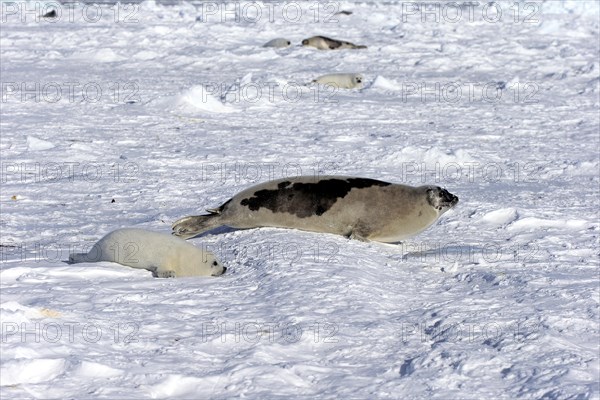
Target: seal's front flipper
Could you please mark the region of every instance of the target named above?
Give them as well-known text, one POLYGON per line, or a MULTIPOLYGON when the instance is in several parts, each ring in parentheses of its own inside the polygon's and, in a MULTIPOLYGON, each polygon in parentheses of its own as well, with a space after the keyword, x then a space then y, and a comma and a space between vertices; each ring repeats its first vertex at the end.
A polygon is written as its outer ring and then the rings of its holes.
POLYGON ((350 239, 366 242, 369 242, 369 239, 368 239, 357 232, 356 231, 352 231, 347 237, 350 239))
POLYGON ((222 225, 220 221, 219 214, 214 213, 208 215, 192 216, 181 218, 172 225, 173 235, 186 239, 194 237, 202 233, 218 227, 222 225))
POLYGON ((157 270, 155 276, 153 272, 153 274, 155 277, 160 278, 175 278, 176 276, 175 272, 171 270, 165 270, 161 271, 157 270))
POLYGON ((356 224, 352 228, 350 232, 347 236, 347 238, 361 241, 368 242, 369 240, 368 238, 371 232, 369 226, 359 219, 356 224))
POLYGON ((66 263, 71 264, 80 263, 88 261, 94 261, 92 260, 88 260, 88 253, 73 253, 69 255, 69 259, 66 263))

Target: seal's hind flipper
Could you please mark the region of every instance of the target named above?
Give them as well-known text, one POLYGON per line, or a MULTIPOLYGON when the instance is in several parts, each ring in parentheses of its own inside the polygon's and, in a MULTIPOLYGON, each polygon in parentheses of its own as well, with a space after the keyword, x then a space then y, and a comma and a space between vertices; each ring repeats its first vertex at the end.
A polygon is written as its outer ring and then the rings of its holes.
POLYGON ((226 207, 231 201, 231 199, 230 199, 219 207, 217 208, 206 209, 207 212, 212 215, 220 215, 226 207))
POLYGON ((88 261, 93 261, 95 260, 91 260, 91 258, 88 260, 88 253, 73 253, 69 255, 69 260, 68 258, 67 264, 71 264, 80 263, 88 261))
POLYGON ((208 215, 192 216, 181 218, 172 225, 173 235, 178 236, 184 239, 188 239, 215 228, 223 225, 220 221, 220 212, 218 213, 213 213, 208 215))

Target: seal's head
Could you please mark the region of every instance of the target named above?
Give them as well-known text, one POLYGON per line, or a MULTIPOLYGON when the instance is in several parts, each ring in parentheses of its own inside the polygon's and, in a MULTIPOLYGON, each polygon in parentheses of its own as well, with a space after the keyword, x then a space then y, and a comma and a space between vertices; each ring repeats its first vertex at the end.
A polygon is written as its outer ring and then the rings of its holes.
POLYGON ((426 188, 427 196, 427 200, 431 206, 435 208, 439 213, 440 215, 444 213, 457 204, 459 200, 458 197, 452 194, 446 190, 440 187, 434 186, 430 186, 426 188))
POLYGON ((211 276, 219 276, 225 273, 227 269, 227 268, 223 266, 215 259, 213 259, 210 263, 211 272, 211 276))
POLYGON ((309 45, 309 39, 305 39, 302 41, 302 45, 305 46, 309 45))
POLYGON ((355 74, 353 81, 354 79, 354 83, 356 83, 358 85, 362 84, 363 79, 362 75, 357 74, 356 76, 355 74))

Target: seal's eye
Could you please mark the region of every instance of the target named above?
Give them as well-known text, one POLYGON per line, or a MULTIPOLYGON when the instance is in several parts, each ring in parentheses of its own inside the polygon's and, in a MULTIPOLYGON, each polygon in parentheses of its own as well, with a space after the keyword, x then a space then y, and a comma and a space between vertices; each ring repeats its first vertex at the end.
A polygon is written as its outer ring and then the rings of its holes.
POLYGON ((213 261, 212 265, 215 266, 219 265, 218 264, 217 261, 213 261))

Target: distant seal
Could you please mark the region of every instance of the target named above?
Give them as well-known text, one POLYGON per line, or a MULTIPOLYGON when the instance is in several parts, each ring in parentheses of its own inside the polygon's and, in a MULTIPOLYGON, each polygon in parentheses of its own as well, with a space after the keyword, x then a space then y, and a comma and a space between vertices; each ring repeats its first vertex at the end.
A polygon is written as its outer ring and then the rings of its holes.
POLYGON ((155 277, 217 276, 222 274, 227 270, 215 258, 212 253, 200 249, 185 241, 167 234, 132 228, 122 228, 114 231, 106 235, 95 244, 88 253, 74 253, 69 256, 69 263, 73 263, 107 261, 114 262, 130 267, 151 270, 155 277))
POLYGON ((51 10, 42 16, 42 18, 50 18, 52 19, 57 17, 57 13, 55 9, 53 9, 51 10))
POLYGON ((458 198, 442 188, 435 186, 413 187, 364 178, 340 176, 302 176, 266 182, 242 191, 216 209, 209 209, 207 215, 184 217, 173 224, 173 234, 187 239, 214 228, 224 225, 235 228, 277 227, 338 234, 357 239, 385 242, 397 242, 420 232, 432 225, 439 217, 458 202, 458 198))
POLYGON ((324 85, 330 85, 339 88, 350 89, 357 88, 361 88, 363 84, 363 78, 361 74, 351 73, 339 73, 337 74, 329 74, 323 75, 313 80, 312 82, 324 85))
POLYGON ((291 45, 291 43, 289 40, 282 38, 277 38, 271 40, 263 45, 262 47, 283 48, 287 47, 291 45))
POLYGON ((309 38, 302 41, 302 46, 314 47, 321 50, 347 49, 366 49, 367 46, 360 45, 356 45, 350 42, 333 39, 327 37, 321 36, 314 36, 309 38))

